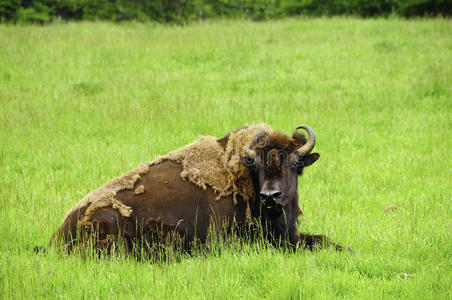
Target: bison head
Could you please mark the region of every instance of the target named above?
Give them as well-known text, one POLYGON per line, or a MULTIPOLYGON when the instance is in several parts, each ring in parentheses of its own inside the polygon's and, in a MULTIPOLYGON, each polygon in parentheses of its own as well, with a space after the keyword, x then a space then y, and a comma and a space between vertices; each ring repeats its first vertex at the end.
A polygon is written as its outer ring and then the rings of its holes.
POLYGON ((297 127, 291 138, 286 135, 279 132, 273 132, 257 136, 253 143, 249 148, 245 148, 245 153, 244 164, 249 168, 255 189, 255 196, 259 199, 258 206, 260 216, 264 226, 270 229, 271 233, 276 237, 284 237, 288 234, 291 240, 295 240, 298 211, 298 195, 297 190, 298 180, 298 176, 302 174, 304 168, 314 163, 321 156, 317 153, 311 153, 315 143, 315 132, 308 126, 302 125, 297 127), (306 140, 304 136, 297 132, 298 129, 305 129, 310 137, 306 140))

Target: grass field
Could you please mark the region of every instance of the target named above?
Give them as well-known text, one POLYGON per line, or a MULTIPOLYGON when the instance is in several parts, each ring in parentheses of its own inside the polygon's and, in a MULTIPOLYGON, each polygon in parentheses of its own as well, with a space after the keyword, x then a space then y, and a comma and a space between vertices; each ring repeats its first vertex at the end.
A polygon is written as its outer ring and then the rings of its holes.
POLYGON ((452 22, 448 20, 367 20, 339 19, 292 19, 259 23, 244 21, 218 21, 195 24, 185 27, 139 24, 78 23, 43 26, 0 26, 0 299, 30 298, 186 298, 286 299, 291 298, 375 298, 450 299, 452 282, 452 22), (269 249, 261 251, 226 249, 219 255, 199 255, 176 262, 153 264, 116 256, 109 259, 94 259, 59 255, 52 249, 36 256, 32 251, 34 245, 45 245, 68 209, 87 193, 110 179, 162 154, 191 142, 199 135, 221 136, 233 129, 262 121, 289 134, 299 124, 309 124, 317 133, 317 150, 322 156, 300 179, 300 198, 305 217, 299 224, 303 231, 327 234, 334 240, 358 250, 356 255, 328 250, 290 254, 269 249), (392 203, 399 208, 388 213, 383 210, 392 203), (412 275, 403 279, 403 272, 412 275))

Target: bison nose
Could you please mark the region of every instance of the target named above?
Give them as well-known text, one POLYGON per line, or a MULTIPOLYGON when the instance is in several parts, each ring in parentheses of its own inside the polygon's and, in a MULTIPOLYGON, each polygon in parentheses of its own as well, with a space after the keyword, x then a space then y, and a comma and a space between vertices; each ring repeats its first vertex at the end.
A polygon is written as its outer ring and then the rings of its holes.
POLYGON ((260 193, 261 200, 264 205, 267 206, 275 206, 277 203, 278 198, 281 196, 281 192, 279 191, 274 190, 272 191, 264 191, 260 193))

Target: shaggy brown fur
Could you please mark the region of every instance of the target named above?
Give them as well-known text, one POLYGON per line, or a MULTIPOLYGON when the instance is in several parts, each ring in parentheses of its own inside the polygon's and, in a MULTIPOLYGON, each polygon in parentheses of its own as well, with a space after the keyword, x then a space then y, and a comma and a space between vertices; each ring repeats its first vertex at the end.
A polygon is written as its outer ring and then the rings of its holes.
POLYGON ((165 160, 170 160, 183 165, 183 171, 180 176, 184 179, 186 179, 205 190, 209 185, 218 195, 218 199, 225 196, 233 195, 235 204, 238 194, 246 201, 254 196, 254 189, 247 168, 239 161, 244 155, 244 147, 248 147, 254 140, 257 135, 271 133, 271 128, 264 124, 259 124, 243 128, 229 134, 227 143, 225 149, 218 143, 217 138, 209 136, 202 136, 196 141, 178 150, 173 151, 151 163, 152 165, 160 163, 165 160))
POLYGON ((254 150, 261 151, 261 154, 268 158, 271 158, 271 160, 268 164, 266 169, 269 174, 276 174, 281 170, 281 166, 283 157, 279 156, 281 152, 286 153, 293 153, 297 149, 306 143, 306 138, 302 135, 298 133, 295 133, 292 138, 281 132, 277 131, 273 131, 268 134, 262 134, 255 139, 251 147, 254 150))
POLYGON ((288 153, 292 153, 298 148, 306 143, 306 138, 302 135, 298 133, 294 133, 292 139, 285 134, 278 131, 274 131, 267 134, 261 134, 257 136, 252 145, 253 149, 269 150, 274 149, 283 150, 288 153))

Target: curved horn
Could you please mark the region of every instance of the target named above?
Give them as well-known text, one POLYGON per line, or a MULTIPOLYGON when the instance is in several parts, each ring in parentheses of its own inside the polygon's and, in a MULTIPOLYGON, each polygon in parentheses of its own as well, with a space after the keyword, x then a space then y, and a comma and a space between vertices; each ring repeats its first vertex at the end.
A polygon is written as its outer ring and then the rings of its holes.
POLYGON ((306 125, 301 125, 297 127, 296 130, 301 129, 302 129, 306 130, 309 136, 309 137, 308 141, 304 145, 297 149, 297 154, 301 157, 311 152, 315 145, 315 134, 312 128, 306 125))
POLYGON ((256 152, 253 150, 252 150, 245 146, 244 148, 243 146, 243 150, 247 157, 251 158, 255 158, 256 156, 256 152))

